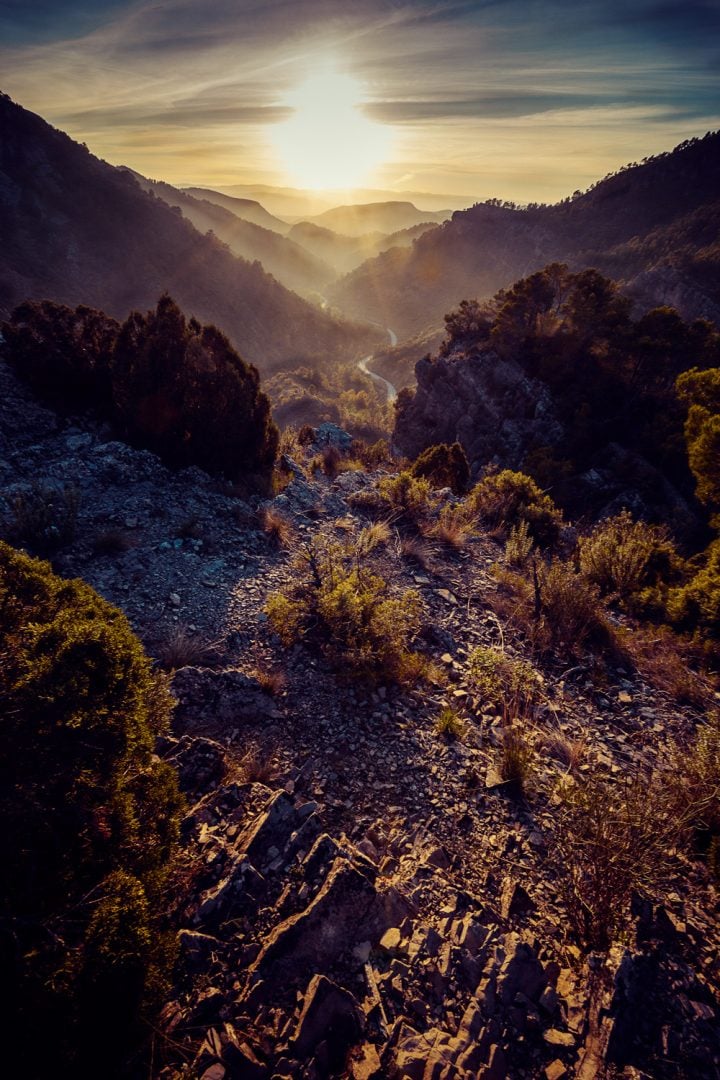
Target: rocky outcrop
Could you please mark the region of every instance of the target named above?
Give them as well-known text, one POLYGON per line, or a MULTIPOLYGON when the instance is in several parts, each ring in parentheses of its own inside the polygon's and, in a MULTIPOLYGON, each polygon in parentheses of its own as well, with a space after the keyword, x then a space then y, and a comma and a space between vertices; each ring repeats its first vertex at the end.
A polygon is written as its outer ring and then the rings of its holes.
POLYGON ((413 398, 398 409, 394 438, 395 445, 407 456, 414 457, 430 445, 460 441, 474 470, 494 460, 507 467, 518 468, 528 450, 534 446, 551 446, 559 442, 564 432, 555 415, 550 391, 540 381, 529 378, 518 363, 501 359, 492 349, 481 353, 421 359, 416 366, 417 389, 413 398))

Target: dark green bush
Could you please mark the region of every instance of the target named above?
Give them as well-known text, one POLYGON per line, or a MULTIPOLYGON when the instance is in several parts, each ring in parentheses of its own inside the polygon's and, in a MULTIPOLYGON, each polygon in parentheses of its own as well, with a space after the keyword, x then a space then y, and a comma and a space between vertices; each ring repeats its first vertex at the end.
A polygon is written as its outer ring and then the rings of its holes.
POLYGON ((113 356, 112 379, 117 418, 129 440, 155 452, 175 466, 195 464, 211 472, 222 472, 233 480, 255 474, 266 476, 272 467, 278 444, 278 432, 271 419, 268 398, 261 392, 258 371, 240 358, 224 335, 214 326, 202 326, 193 318, 189 322, 169 296, 163 296, 154 312, 132 314, 121 328, 113 356))
POLYGON ((4 632, 0 649, 0 791, 2 883, 0 887, 0 919, 10 936, 16 971, 8 973, 18 1040, 43 1030, 42 1046, 36 1043, 37 1075, 49 1075, 39 1063, 45 1050, 51 1055, 56 1076, 72 1063, 79 1069, 98 1029, 87 981, 121 989, 123 998, 104 1003, 117 1048, 127 1053, 135 1033, 133 1029, 159 967, 157 920, 165 871, 177 837, 181 802, 174 771, 154 756, 155 738, 168 724, 172 701, 165 684, 155 673, 124 616, 81 581, 62 581, 48 567, 0 542, 0 616, 4 632))
POLYGON ((46 300, 41 302, 26 302, 15 308, 9 321, 2 325, 2 351, 37 395, 62 411, 77 412, 91 409, 106 415, 111 405, 110 362, 120 325, 102 312, 81 305, 75 309, 46 300))
POLYGON ((212 473, 222 473, 232 480, 266 482, 277 452, 278 432, 271 418, 268 399, 261 390, 258 371, 239 357, 226 337, 215 326, 202 326, 194 319, 187 320, 173 300, 165 294, 154 311, 132 314, 121 327, 102 313, 83 307, 73 310, 50 302, 20 305, 3 328, 2 354, 43 399, 66 412, 89 408, 118 427, 123 438, 156 453, 172 466, 196 465, 212 473))
POLYGON ((426 478, 436 488, 449 488, 457 495, 463 494, 467 487, 470 477, 470 470, 466 455, 460 443, 456 442, 451 445, 441 444, 426 449, 414 462, 411 471, 414 476, 426 478))

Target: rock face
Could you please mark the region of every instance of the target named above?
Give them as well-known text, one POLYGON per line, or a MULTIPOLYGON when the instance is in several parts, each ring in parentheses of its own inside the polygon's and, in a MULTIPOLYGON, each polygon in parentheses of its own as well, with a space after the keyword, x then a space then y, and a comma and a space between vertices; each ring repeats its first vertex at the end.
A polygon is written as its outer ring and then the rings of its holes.
POLYGON ((411 401, 398 410, 393 440, 404 454, 413 458, 430 445, 460 441, 475 472, 479 466, 495 460, 510 468, 518 468, 529 448, 536 445, 551 446, 560 441, 564 431, 554 415, 551 395, 543 383, 528 377, 517 363, 501 359, 493 350, 470 355, 424 358, 416 364, 417 391, 411 401))

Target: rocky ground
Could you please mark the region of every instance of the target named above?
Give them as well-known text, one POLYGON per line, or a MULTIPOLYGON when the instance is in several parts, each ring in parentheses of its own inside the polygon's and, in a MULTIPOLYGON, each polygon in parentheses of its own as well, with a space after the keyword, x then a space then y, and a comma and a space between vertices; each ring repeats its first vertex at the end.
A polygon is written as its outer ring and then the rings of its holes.
POLYGON ((298 474, 271 503, 293 526, 288 547, 276 547, 261 528, 257 500, 245 501, 197 469, 169 473, 154 456, 108 440, 108 433, 43 411, 3 369, 0 376, 0 512, 9 531, 17 521, 16 498, 39 484, 77 492, 75 533, 52 557, 60 573, 82 577, 125 612, 150 652, 174 667, 175 729, 159 751, 177 764, 188 799, 174 917, 182 941, 177 976, 156 1032, 156 1074, 167 1080, 183 1077, 489 1077, 720 1077, 718 896, 702 863, 687 861, 671 893, 636 901, 628 930, 608 953, 584 953, 572 939, 551 868, 555 785, 568 766, 546 750, 555 735, 582 748, 576 769, 620 778, 652 760, 658 741, 693 730, 703 709, 680 705, 628 667, 608 666, 600 685, 590 663, 554 663, 541 673, 542 690, 529 735, 537 747, 528 791, 521 798, 497 776, 499 713, 474 696, 466 662, 473 647, 490 644, 522 656, 522 644, 494 611, 496 541, 476 537, 460 555, 433 549, 424 568, 409 561, 392 538, 376 560, 387 581, 419 590, 425 607, 419 644, 448 677, 404 692, 388 684, 367 691, 303 645, 286 650, 272 632, 263 609, 269 593, 297 579, 296 549, 318 531, 351 541, 367 520, 347 500, 352 492, 371 487, 374 476, 356 472, 310 479, 298 474), (448 740, 434 726, 444 705, 455 707, 465 723, 462 739, 448 740))

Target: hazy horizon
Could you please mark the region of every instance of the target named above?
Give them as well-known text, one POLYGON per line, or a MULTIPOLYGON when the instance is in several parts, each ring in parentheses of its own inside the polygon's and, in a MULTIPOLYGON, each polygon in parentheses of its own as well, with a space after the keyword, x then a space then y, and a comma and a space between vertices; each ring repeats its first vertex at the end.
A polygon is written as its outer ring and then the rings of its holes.
POLYGON ((679 8, 652 0, 642 0, 630 11, 616 0, 581 6, 562 0, 540 5, 529 0, 497 2, 362 0, 356 3, 315 0, 200 4, 199 0, 65 0, 28 5, 7 0, 0 11, 3 88, 22 105, 37 112, 108 161, 178 185, 228 189, 241 184, 324 191, 377 190, 403 199, 413 192, 454 199, 455 205, 495 196, 520 201, 555 201, 628 163, 720 126, 717 51, 720 8, 708 0, 693 0, 679 8))

